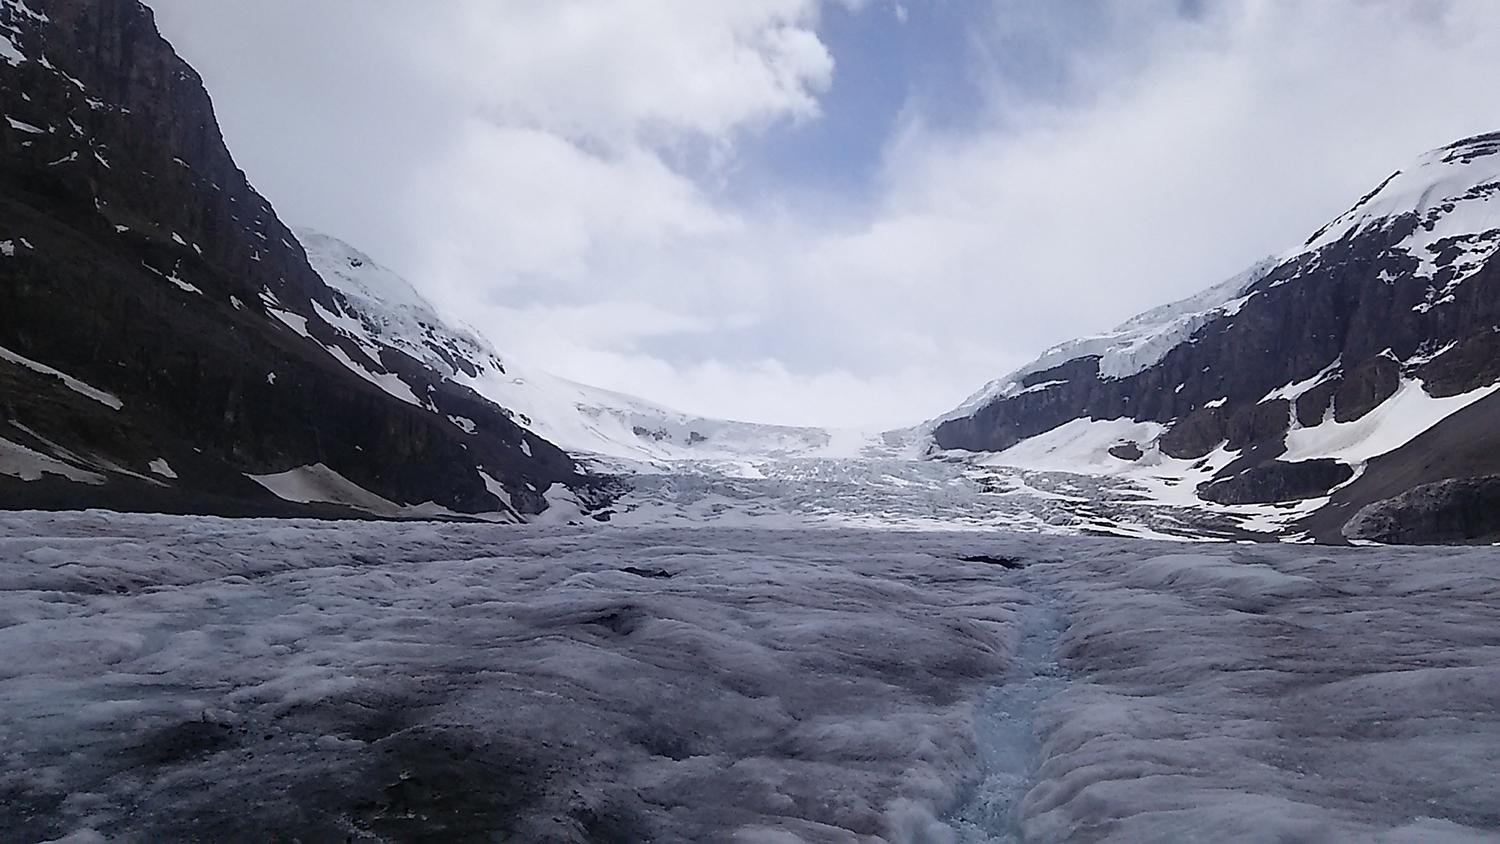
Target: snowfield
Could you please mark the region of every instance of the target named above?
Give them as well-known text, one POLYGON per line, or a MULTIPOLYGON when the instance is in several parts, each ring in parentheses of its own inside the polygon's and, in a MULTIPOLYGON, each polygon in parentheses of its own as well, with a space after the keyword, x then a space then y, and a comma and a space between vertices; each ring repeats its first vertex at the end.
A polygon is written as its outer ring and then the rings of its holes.
POLYGON ((431 840, 848 842, 1123 841, 1500 841, 1500 561, 1493 550, 1330 549, 941 532, 592 528, 286 521, 10 512, 0 515, 0 819, 6 840, 431 840))

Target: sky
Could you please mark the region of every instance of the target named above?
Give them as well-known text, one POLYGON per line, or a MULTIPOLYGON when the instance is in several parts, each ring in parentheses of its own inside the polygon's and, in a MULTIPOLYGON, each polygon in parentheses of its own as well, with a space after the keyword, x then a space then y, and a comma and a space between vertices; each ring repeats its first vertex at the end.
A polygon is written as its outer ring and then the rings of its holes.
POLYGON ((149 0, 163 33, 206 80, 230 151, 285 221, 340 237, 400 273, 444 312, 482 331, 505 356, 556 374, 704 415, 787 424, 888 427, 934 417, 1057 342, 1105 330, 1147 308, 1197 292, 1295 244, 1425 150, 1500 126, 1500 3, 1475 0, 460 0, 418 4, 403 0, 149 0))

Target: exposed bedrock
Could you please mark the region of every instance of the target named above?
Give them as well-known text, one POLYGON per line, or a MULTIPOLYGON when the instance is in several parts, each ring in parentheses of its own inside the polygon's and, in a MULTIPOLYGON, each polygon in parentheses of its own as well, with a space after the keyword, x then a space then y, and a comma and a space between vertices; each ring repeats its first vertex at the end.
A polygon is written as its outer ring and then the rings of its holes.
POLYGON ((1454 479, 1419 486, 1397 496, 1365 506, 1343 527, 1346 538, 1394 544, 1431 544, 1486 543, 1500 540, 1500 474, 1485 477, 1454 479))
POLYGON ((1199 497, 1221 504, 1252 504, 1307 499, 1325 495, 1329 490, 1351 478, 1354 471, 1347 465, 1331 459, 1318 459, 1298 462, 1272 461, 1246 470, 1231 478, 1208 484, 1199 490, 1199 497))

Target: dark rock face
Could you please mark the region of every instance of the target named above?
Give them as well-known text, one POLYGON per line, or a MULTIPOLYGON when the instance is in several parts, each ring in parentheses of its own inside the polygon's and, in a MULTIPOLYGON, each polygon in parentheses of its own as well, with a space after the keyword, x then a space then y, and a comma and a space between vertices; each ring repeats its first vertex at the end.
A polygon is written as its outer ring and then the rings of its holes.
POLYGON ((1208 454, 1226 439, 1224 414, 1220 408, 1207 408, 1194 411, 1174 425, 1161 437, 1159 443, 1163 452, 1169 456, 1182 459, 1198 459, 1208 454))
POLYGON ((1333 396, 1334 419, 1338 422, 1350 422, 1361 418, 1395 393, 1399 386, 1401 374, 1401 364, 1391 356, 1381 355, 1370 359, 1346 373, 1333 396))
POLYGON ((1308 499, 1324 495, 1332 488, 1350 479, 1353 475, 1353 468, 1330 458, 1297 462, 1272 461, 1249 468, 1230 478, 1208 484, 1199 491, 1200 498, 1222 504, 1253 504, 1308 499))
POLYGON ((1416 487, 1396 497, 1365 506, 1342 529, 1348 539, 1397 544, 1451 544, 1475 542, 1489 543, 1500 540, 1500 475, 1487 477, 1454 479, 1416 487))
POLYGON ((546 506, 541 493, 556 482, 602 496, 598 483, 581 477, 567 455, 513 423, 506 412, 396 349, 384 348, 374 358, 322 317, 342 312, 338 298, 311 269, 302 248, 233 162, 220 136, 210 101, 198 76, 157 32, 149 9, 134 0, 32 0, 25 6, 0 3, 0 21, 25 60, 0 67, 0 236, 0 347, 119 399, 115 409, 68 387, 64 380, 0 355, 0 438, 74 468, 28 480, 16 472, 0 473, 0 505, 14 507, 101 507, 232 514, 346 513, 338 508, 285 503, 246 477, 320 464, 398 506, 429 502, 459 513, 536 512, 546 506), (399 377, 412 399, 405 402, 375 382, 399 377), (492 493, 481 469, 506 488, 509 504, 492 493), (371 378, 351 370, 336 355, 359 361, 371 378), (449 416, 473 420, 474 434, 458 429, 449 416), (65 477, 68 473, 98 478, 85 484, 65 477))
POLYGON ((1304 427, 1314 427, 1326 419, 1342 383, 1341 377, 1334 377, 1313 387, 1298 397, 1295 405, 1298 422, 1304 427))
POLYGON ((1109 449, 1108 453, 1115 458, 1132 462, 1141 460, 1144 455, 1143 451, 1138 443, 1132 441, 1117 444, 1109 449))

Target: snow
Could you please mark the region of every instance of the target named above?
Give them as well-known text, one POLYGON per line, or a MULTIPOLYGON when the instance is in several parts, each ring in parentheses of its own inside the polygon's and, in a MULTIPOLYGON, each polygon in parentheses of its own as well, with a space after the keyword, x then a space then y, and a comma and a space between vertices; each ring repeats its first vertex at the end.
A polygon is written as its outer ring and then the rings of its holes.
POLYGON ((373 365, 384 367, 381 363, 379 345, 370 337, 359 320, 341 313, 332 312, 314 300, 312 306, 314 313, 326 323, 342 334, 355 342, 373 365))
POLYGON ((204 295, 201 289, 179 277, 178 272, 178 267, 174 266, 173 270, 169 273, 164 273, 149 264, 142 262, 142 266, 157 275, 169 282, 184 292, 190 292, 199 295, 204 295))
POLYGON ((511 495, 502 482, 488 473, 479 468, 478 473, 488 492, 497 498, 505 511, 515 512, 511 495))
POLYGON ((1257 403, 1265 403, 1282 399, 1296 401, 1300 396, 1329 379, 1340 373, 1342 365, 1341 355, 1316 374, 1299 382, 1293 382, 1271 391, 1257 403))
POLYGON ((3 347, 0 347, 0 360, 24 367, 40 374, 58 379, 69 389, 117 411, 123 407, 123 402, 117 397, 105 391, 93 387, 82 381, 56 369, 21 355, 3 347))
MULTIPOLYGON (((1197 489, 1242 456, 1221 443, 1201 459, 1176 459, 1162 452, 1158 440, 1166 427, 1158 423, 1077 418, 998 453, 941 452, 923 466, 946 463, 956 475, 944 483, 940 471, 901 470, 913 485, 927 488, 926 492, 907 491, 913 501, 901 502, 899 490, 863 490, 864 497, 881 504, 872 511, 878 517, 862 521, 841 507, 823 518, 844 525, 966 528, 986 526, 1054 534, 1093 532, 1142 538, 1200 541, 1254 533, 1267 539, 1297 540, 1291 526, 1329 502, 1327 496, 1288 503, 1224 505, 1198 498, 1197 489), (1137 461, 1113 456, 1109 449, 1132 442, 1143 452, 1137 461), (914 516, 924 510, 938 518, 924 522, 914 516)), ((845 506, 852 510, 859 506, 852 497, 845 506)), ((825 492, 825 499, 844 498, 825 492)))
POLYGON ((306 228, 296 228, 294 234, 307 252, 310 262, 327 284, 353 301, 357 310, 362 303, 373 303, 392 317, 405 316, 420 321, 441 321, 432 305, 403 279, 353 247, 337 239, 306 228))
POLYGON ((45 23, 50 22, 50 18, 46 14, 37 12, 30 8, 24 0, 3 0, 3 4, 15 15, 23 16, 37 22, 45 23))
POLYGON ((314 339, 307 329, 307 318, 298 314, 283 309, 268 307, 267 314, 278 320, 298 335, 310 340, 314 339))
POLYGON ((378 517, 409 519, 455 519, 512 522, 517 520, 509 507, 497 514, 473 514, 457 512, 432 502, 410 505, 397 504, 362 487, 321 462, 277 473, 245 476, 283 500, 305 504, 317 503, 338 505, 378 517))
POLYGON ((365 343, 384 342, 426 363, 444 375, 454 375, 457 371, 448 357, 458 357, 469 361, 481 369, 500 369, 500 361, 486 342, 470 329, 454 327, 456 323, 445 318, 404 279, 342 241, 305 229, 297 229, 296 234, 307 253, 310 263, 327 285, 339 293, 356 316, 335 316, 330 322, 365 343))
POLYGON ((0 241, 0 255, 7 257, 14 257, 15 253, 15 243, 11 240, 0 241))
POLYGON ((1458 346, 1458 341, 1451 341, 1430 351, 1419 351, 1403 362, 1403 368, 1415 368, 1430 363, 1458 346))
MULTIPOLYGON (((11 128, 20 131, 35 134, 44 134, 45 130, 28 123, 7 116, 6 119, 11 128)), ((0 37, 0 44, 4 43, 3 37, 0 37)), ((0 52, 4 52, 1 48, 0 52)))
POLYGON ((554 483, 542 494, 549 507, 543 513, 533 519, 534 523, 549 525, 580 524, 587 521, 580 503, 573 491, 560 484, 554 483))
POLYGON ((14 66, 18 65, 25 61, 26 57, 15 44, 8 35, 0 34, 0 59, 14 66))
POLYGON ((329 354, 350 370, 388 394, 402 401, 415 406, 431 409, 429 404, 418 399, 409 386, 396 375, 392 373, 378 373, 355 361, 341 348, 335 345, 322 346, 329 354))
POLYGON ((1288 256, 1314 252, 1362 231, 1386 228, 1414 215, 1418 222, 1415 231, 1394 248, 1418 260, 1415 278, 1435 278, 1439 273, 1438 255, 1446 249, 1456 247, 1460 252, 1443 287, 1430 290, 1427 307, 1438 305, 1500 248, 1500 140, 1492 136, 1453 144, 1426 154, 1411 166, 1397 172, 1358 205, 1336 219, 1288 256))
POLYGON ((1043 392, 1055 386, 1060 386, 1065 385, 1068 381, 1055 380, 1051 381, 1040 382, 1016 391, 1015 395, 1020 395, 1035 392, 1043 392))
POLYGON ((172 468, 165 458, 158 458, 151 461, 148 465, 149 470, 156 474, 169 479, 177 479, 178 475, 172 468))
POLYGON ((1108 452, 1113 446, 1127 442, 1135 442, 1143 447, 1155 441, 1166 430, 1162 424, 1150 422, 1138 422, 1128 419, 1096 420, 1089 417, 1072 420, 1045 433, 1025 440, 1006 450, 984 460, 985 465, 1025 468, 1042 471, 1067 472, 1086 475, 1124 472, 1138 463, 1111 456, 1108 452))
POLYGON ((107 479, 100 474, 86 470, 7 439, 0 437, 0 475, 5 475, 25 481, 38 481, 48 474, 59 476, 75 482, 97 485, 105 483, 107 479))
POLYGON ((1265 259, 1240 274, 1189 298, 1153 309, 1134 317, 1106 334, 1071 340, 1047 350, 1036 360, 1002 378, 992 381, 952 411, 924 424, 922 428, 929 431, 945 421, 967 417, 995 401, 1038 389, 1040 384, 1028 389, 1021 384, 1025 377, 1084 357, 1099 356, 1099 376, 1106 379, 1124 378, 1149 368, 1211 321, 1236 314, 1249 298, 1245 292, 1270 273, 1277 264, 1277 259, 1265 259))
POLYGON ((319 463, 272 474, 246 476, 283 500, 298 503, 325 503, 341 505, 377 515, 395 516, 402 512, 401 506, 364 489, 323 464, 319 463))
POLYGON ((1449 416, 1499 389, 1500 382, 1467 393, 1444 398, 1431 397, 1417 379, 1403 379, 1396 393, 1372 411, 1352 422, 1337 422, 1330 416, 1317 426, 1293 429, 1288 432, 1286 439, 1287 452, 1281 459, 1292 462, 1317 458, 1332 458, 1352 465, 1362 463, 1400 447, 1449 416))
POLYGON ((0 824, 18 841, 102 832, 122 840, 245 839, 796 841, 1482 841, 1500 827, 1500 724, 1493 707, 1500 690, 1500 579, 1491 551, 1207 546, 993 534, 518 527, 3 513, 0 522, 0 775, 20 800, 0 802, 0 824))
POLYGON ((194 285, 181 279, 174 270, 173 274, 165 276, 166 280, 170 282, 183 291, 203 295, 203 291, 194 285))

